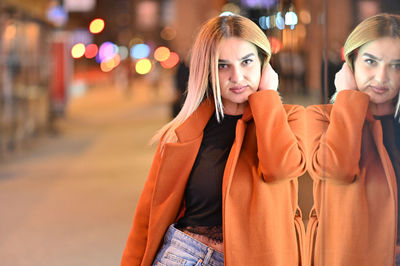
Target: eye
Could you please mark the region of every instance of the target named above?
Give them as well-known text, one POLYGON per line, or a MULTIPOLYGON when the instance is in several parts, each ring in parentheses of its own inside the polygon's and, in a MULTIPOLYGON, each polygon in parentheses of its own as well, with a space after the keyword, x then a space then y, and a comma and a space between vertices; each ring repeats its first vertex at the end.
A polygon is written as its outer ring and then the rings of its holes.
POLYGON ((373 65, 377 62, 375 60, 368 58, 363 61, 368 65, 373 65))
POLYGON ((226 64, 220 63, 219 62, 218 67, 219 70, 225 69, 229 66, 226 64))
POLYGON ((242 64, 247 65, 251 64, 253 61, 252 59, 246 59, 242 61, 242 64))
POLYGON ((396 64, 391 64, 391 67, 397 70, 400 70, 400 63, 396 64))

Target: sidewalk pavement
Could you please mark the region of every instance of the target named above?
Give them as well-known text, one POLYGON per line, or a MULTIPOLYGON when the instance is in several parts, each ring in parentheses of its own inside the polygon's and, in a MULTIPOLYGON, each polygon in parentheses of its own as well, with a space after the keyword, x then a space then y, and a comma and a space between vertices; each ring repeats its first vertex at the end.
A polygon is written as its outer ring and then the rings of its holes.
POLYGON ((137 86, 129 98, 113 87, 96 88, 83 97, 73 100, 70 104, 66 119, 58 123, 59 134, 55 136, 48 136, 37 139, 23 151, 0 163, 0 210, 2 214, 0 221, 0 265, 5 266, 41 266, 45 265, 70 266, 102 266, 119 265, 121 256, 131 224, 135 207, 149 169, 155 147, 147 145, 150 138, 169 118, 169 103, 155 100, 148 91, 148 86, 137 86))

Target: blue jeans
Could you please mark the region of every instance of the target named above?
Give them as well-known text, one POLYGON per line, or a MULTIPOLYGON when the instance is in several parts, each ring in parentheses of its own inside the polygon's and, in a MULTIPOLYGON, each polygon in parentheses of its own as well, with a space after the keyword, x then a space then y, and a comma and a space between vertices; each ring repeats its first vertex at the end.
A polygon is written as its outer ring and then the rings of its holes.
POLYGON ((395 266, 400 266, 400 254, 396 254, 395 266))
POLYGON ((224 255, 217 251, 198 241, 190 236, 175 228, 174 225, 170 225, 164 237, 164 242, 161 248, 158 252, 152 265, 209 265, 220 266, 224 265, 224 255))

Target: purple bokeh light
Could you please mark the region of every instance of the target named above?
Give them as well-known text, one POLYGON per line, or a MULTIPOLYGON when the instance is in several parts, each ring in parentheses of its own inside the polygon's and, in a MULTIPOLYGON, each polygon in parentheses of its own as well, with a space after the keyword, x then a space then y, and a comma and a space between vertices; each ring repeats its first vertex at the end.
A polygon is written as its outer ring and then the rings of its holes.
POLYGON ((278 1, 279 0, 241 0, 241 4, 246 7, 251 8, 261 7, 264 8, 270 8, 276 5, 278 1))

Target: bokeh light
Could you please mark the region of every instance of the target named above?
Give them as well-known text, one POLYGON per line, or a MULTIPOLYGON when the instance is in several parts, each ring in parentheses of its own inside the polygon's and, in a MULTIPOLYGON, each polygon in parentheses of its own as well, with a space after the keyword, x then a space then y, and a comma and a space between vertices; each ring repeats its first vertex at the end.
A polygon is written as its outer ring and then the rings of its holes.
POLYGON ((242 0, 240 1, 243 6, 250 8, 266 8, 268 9, 273 7, 278 4, 278 0, 242 0))
POLYGON ((225 4, 222 8, 223 13, 224 12, 227 11, 231 12, 235 14, 240 14, 240 10, 241 11, 239 6, 233 3, 229 3, 225 4))
POLYGON ((268 37, 270 44, 271 48, 271 52, 274 54, 278 53, 281 49, 282 49, 283 45, 281 41, 275 37, 271 36, 272 37, 268 37))
POLYGON ((128 56, 129 55, 129 51, 127 47, 123 46, 119 46, 118 53, 120 56, 121 60, 125 60, 128 56))
POLYGON ((114 56, 118 51, 118 47, 114 44, 111 42, 105 42, 100 46, 98 55, 99 57, 99 61, 101 62, 105 61, 114 57, 114 56))
POLYGON ((271 28, 270 17, 268 16, 269 17, 263 16, 262 15, 259 19, 259 24, 262 29, 267 30, 265 29, 269 29, 271 28))
POLYGON ((144 42, 143 38, 139 36, 136 36, 130 40, 129 43, 129 47, 132 47, 137 44, 144 43, 144 42))
POLYGON ((121 60, 121 58, 119 54, 115 54, 114 58, 113 56, 114 68, 118 66, 120 64, 121 60))
POLYGON ((137 73, 142 75, 146 74, 150 72, 152 68, 152 64, 150 60, 146 58, 138 60, 138 61, 135 66, 135 69, 137 73))
POLYGON ((101 62, 100 65, 100 69, 104 72, 110 72, 113 68, 112 60, 108 60, 108 61, 101 62))
POLYGON ((176 30, 173 28, 169 26, 167 26, 163 28, 160 34, 161 38, 165 40, 169 41, 173 40, 176 36, 176 30))
POLYGON ((103 31, 105 26, 105 23, 103 19, 98 18, 93 20, 92 21, 89 26, 89 31, 93 34, 97 34, 103 31))
POLYGON ((285 23, 286 25, 290 25, 291 27, 292 30, 296 24, 297 26, 298 20, 298 18, 296 13, 292 11, 290 11, 285 14, 285 23))
POLYGON ((105 60, 100 63, 100 67, 103 72, 108 72, 112 70, 117 67, 120 63, 121 60, 119 54, 115 54, 114 57, 110 58, 105 60))
POLYGON ((299 18, 302 23, 307 24, 311 23, 311 17, 310 13, 306 10, 301 10, 299 14, 299 18))
POLYGON ((285 26, 285 21, 283 17, 282 16, 281 12, 277 12, 276 19, 275 18, 276 27, 281 30, 283 30, 285 26))
POLYGON ((161 62, 162 67, 168 69, 172 68, 178 64, 179 60, 179 55, 177 53, 173 52, 171 52, 170 55, 166 61, 161 62))
POLYGON ((132 47, 130 53, 131 57, 135 59, 140 59, 148 57, 150 53, 150 49, 149 45, 142 43, 138 44, 137 44, 132 47))
POLYGON ((77 59, 82 57, 85 53, 85 45, 82 43, 78 43, 74 45, 71 50, 71 54, 73 58, 77 59))
POLYGON ((47 16, 48 20, 52 22, 57 26, 61 26, 65 25, 68 20, 68 13, 62 6, 58 5, 54 5, 47 10, 47 16))
POLYGON ((93 58, 97 55, 98 51, 98 46, 95 44, 90 44, 86 46, 85 57, 89 59, 93 58))
POLYGON ((168 59, 170 55, 170 49, 164 46, 161 46, 157 48, 154 53, 154 59, 160 62, 164 61, 168 59))
POLYGON ((7 26, 6 25, 4 32, 3 37, 5 41, 9 41, 15 38, 16 34, 16 25, 12 24, 11 24, 7 26))

